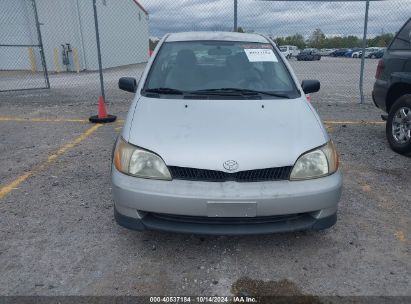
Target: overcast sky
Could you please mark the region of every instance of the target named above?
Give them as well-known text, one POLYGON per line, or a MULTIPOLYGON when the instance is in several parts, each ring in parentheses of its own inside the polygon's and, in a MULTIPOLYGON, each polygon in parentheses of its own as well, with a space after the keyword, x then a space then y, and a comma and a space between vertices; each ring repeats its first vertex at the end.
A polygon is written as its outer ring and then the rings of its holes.
MULTIPOLYGON (((249 0, 238 0, 238 25, 246 29, 276 36, 290 35, 298 33, 308 36, 316 28, 321 28, 326 35, 362 35, 365 9, 365 3, 351 2, 326 3, 312 2, 276 2, 249 0)), ((233 0, 140 0, 141 4, 149 11, 150 19, 150 35, 160 37, 168 32, 172 32, 196 30, 231 30, 233 23, 233 0)), ((396 32, 411 15, 411 0, 390 0, 388 1, 370 2, 369 35, 373 36, 382 32, 396 32)))

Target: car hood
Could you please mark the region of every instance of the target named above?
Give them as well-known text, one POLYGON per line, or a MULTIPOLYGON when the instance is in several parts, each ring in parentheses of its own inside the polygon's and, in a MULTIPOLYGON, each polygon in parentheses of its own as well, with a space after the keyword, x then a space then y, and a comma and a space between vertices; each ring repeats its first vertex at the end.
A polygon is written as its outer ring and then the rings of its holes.
POLYGON ((235 160, 239 165, 238 171, 287 166, 293 165, 300 155, 327 142, 328 136, 315 112, 304 98, 277 100, 199 100, 157 99, 142 97, 137 102, 127 140, 132 144, 154 152, 161 156, 167 165, 215 170, 224 170, 223 163, 228 160, 235 160))

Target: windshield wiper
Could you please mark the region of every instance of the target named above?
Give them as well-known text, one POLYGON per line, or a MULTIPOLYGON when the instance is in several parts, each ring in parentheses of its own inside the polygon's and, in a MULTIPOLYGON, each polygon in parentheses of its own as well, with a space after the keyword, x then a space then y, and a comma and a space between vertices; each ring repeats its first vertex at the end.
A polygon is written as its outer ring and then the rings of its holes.
POLYGON ((177 89, 162 87, 157 88, 153 88, 144 90, 144 93, 171 94, 169 95, 182 95, 187 94, 204 95, 208 94, 217 95, 221 95, 225 96, 230 95, 252 96, 259 95, 265 95, 277 97, 282 98, 291 98, 289 94, 283 93, 270 92, 254 90, 247 89, 233 88, 206 89, 202 90, 190 91, 182 91, 177 89))
POLYGON ((177 89, 170 88, 166 88, 160 87, 161 88, 157 88, 145 89, 144 92, 151 93, 165 94, 182 95, 186 93, 182 91, 177 89))
POLYGON ((221 88, 217 89, 209 89, 193 91, 189 92, 192 94, 205 94, 209 93, 216 94, 229 94, 236 93, 242 95, 257 95, 259 94, 271 96, 283 98, 291 98, 289 94, 283 93, 270 92, 255 90, 246 89, 234 88, 221 88))

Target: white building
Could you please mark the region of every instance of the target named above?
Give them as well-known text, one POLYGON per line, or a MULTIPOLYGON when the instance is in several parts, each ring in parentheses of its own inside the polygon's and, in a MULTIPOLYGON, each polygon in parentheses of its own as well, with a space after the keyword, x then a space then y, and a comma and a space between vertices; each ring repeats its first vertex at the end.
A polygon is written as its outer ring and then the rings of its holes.
MULTIPOLYGON (((93 0, 35 0, 40 25, 46 63, 49 71, 66 70, 68 66, 70 70, 98 70, 98 64, 95 29, 93 10, 93 0), (68 52, 69 64, 64 66, 63 57, 63 44, 67 47, 68 43, 72 52, 68 52)), ((137 0, 97 0, 97 6, 103 69, 145 62, 148 58, 149 41, 148 30, 148 13, 137 0)), ((0 45, 28 45, 24 47, 0 46, 0 70, 31 70, 33 63, 41 70, 41 57, 37 47, 29 49, 29 45, 38 43, 32 0, 0 0, 0 45)))

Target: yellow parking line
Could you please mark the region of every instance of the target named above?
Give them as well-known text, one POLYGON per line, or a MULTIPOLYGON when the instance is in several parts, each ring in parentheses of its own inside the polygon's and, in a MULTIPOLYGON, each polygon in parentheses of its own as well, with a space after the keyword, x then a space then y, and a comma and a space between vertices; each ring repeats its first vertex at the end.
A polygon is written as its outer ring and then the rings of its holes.
POLYGON ((97 124, 87 130, 79 136, 73 140, 73 141, 66 144, 58 150, 53 154, 48 157, 47 162, 50 162, 58 158, 58 157, 66 152, 84 140, 97 130, 98 128, 102 126, 101 124, 97 124))
MULTIPOLYGON (((68 123, 72 122, 85 123, 89 123, 89 119, 73 118, 39 118, 31 117, 33 118, 26 117, 22 117, 4 116, 0 116, 0 122, 46 122, 44 123, 59 122, 64 123, 68 122, 68 123)), ((124 120, 120 119, 119 119, 115 122, 119 124, 124 124, 124 120)))
POLYGON ((1 188, 0 189, 0 199, 2 198, 12 191, 33 174, 33 171, 30 171, 20 176, 8 184, 1 188))
POLYGON ((368 183, 363 183, 365 184, 361 185, 361 188, 363 192, 371 192, 371 188, 370 185, 366 184, 368 183))
MULTIPOLYGON (((48 118, 32 118, 20 117, 4 116, 0 116, 0 121, 23 122, 71 122, 88 123, 89 121, 88 119, 74 118, 54 118, 56 119, 48 118)), ((369 124, 373 125, 373 124, 377 125, 384 124, 386 123, 383 121, 338 121, 326 120, 325 119, 324 124, 347 124, 354 125, 369 124)), ((123 124, 125 120, 121 119, 119 119, 115 121, 118 124, 123 124)))
POLYGON ((0 121, 22 122, 77 122, 86 123, 90 122, 86 119, 82 119, 58 118, 54 119, 42 118, 30 118, 12 117, 0 117, 0 121))
POLYGON ((47 160, 37 165, 36 165, 27 172, 13 180, 13 181, 5 185, 0 187, 0 200, 4 197, 9 193, 15 189, 22 183, 26 180, 31 176, 43 170, 52 162, 72 148, 84 140, 92 134, 99 128, 103 125, 99 124, 96 124, 77 137, 72 141, 66 144, 60 148, 54 153, 48 156, 47 160))
POLYGON ((407 242, 407 239, 404 232, 401 230, 397 230, 394 235, 395 235, 395 236, 399 241, 403 242, 407 242))

